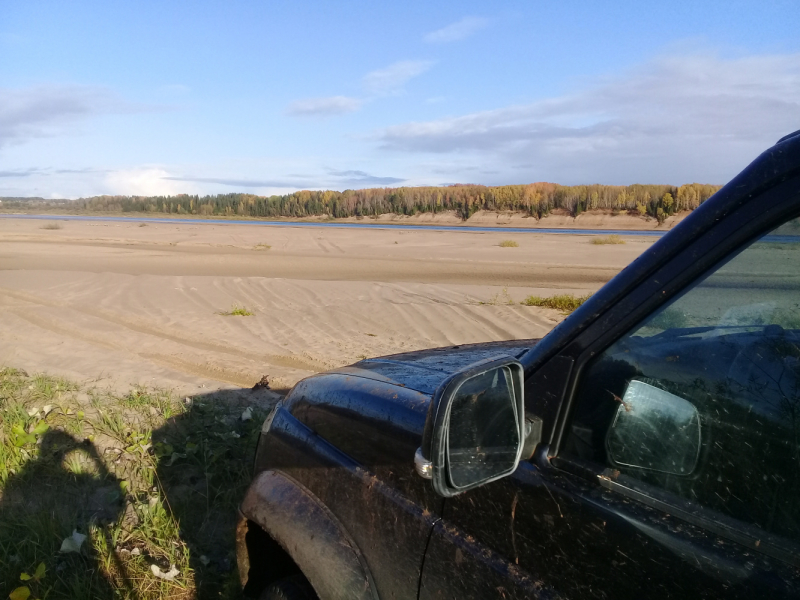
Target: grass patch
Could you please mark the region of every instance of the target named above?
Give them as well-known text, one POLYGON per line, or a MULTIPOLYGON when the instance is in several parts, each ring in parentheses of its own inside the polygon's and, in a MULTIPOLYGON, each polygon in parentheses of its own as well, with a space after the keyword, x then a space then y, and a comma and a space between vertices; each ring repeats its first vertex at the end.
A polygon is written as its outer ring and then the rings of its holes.
POLYGON ((6 368, 0 371, 0 588, 6 594, 19 587, 28 587, 32 598, 157 599, 240 598, 235 565, 235 511, 248 483, 257 436, 271 403, 248 392, 228 391, 181 399, 167 391, 136 387, 123 396, 81 389, 67 381, 45 376, 28 377, 24 372, 6 368), (178 572, 172 580, 158 578, 153 572, 168 573, 173 565, 178 572), (61 552, 66 539, 71 539, 74 552, 61 552))
POLYGON ((517 242, 513 240, 504 240, 499 243, 500 248, 501 247, 517 247, 519 246, 517 242))
POLYGON ((592 240, 592 244, 597 245, 609 245, 626 244, 625 240, 618 234, 612 234, 607 236, 597 237, 592 240))
POLYGON ((567 294, 548 297, 530 296, 520 303, 527 306, 535 306, 556 309, 568 314, 572 312, 585 302, 592 295, 580 296, 576 296, 567 294))
POLYGON ((142 222, 143 223, 139 223, 138 227, 147 227, 148 225, 148 223, 142 222))
POLYGON ((515 303, 509 294, 507 288, 503 288, 502 291, 498 292, 486 301, 484 302, 482 301, 477 304, 484 305, 514 305, 515 303))
POLYGON ((50 230, 59 230, 63 228, 63 226, 59 223, 47 223, 41 227, 41 229, 50 230))
POLYGON ((269 250, 271 249, 271 245, 265 244, 266 243, 261 243, 256 245, 252 248, 255 250, 269 250))
POLYGON ((255 313, 243 306, 233 305, 230 311, 224 312, 217 313, 224 316, 253 316, 255 313))

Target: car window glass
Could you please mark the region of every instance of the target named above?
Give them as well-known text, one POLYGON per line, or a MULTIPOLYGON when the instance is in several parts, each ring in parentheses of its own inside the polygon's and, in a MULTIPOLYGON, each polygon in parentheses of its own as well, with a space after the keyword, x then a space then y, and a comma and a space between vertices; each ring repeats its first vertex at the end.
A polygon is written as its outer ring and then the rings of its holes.
POLYGON ((800 542, 800 389, 800 218, 782 225, 741 252, 667 306, 662 308, 594 359, 587 367, 580 383, 562 454, 601 464, 722 513, 800 542))

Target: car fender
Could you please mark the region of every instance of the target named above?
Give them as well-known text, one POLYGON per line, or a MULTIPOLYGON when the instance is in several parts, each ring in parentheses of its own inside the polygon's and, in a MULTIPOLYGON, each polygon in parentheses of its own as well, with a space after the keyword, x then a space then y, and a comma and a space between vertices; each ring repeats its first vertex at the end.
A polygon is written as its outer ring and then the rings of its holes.
POLYGON ((257 524, 289 554, 311 584, 321 600, 378 600, 371 574, 362 554, 344 528, 327 507, 306 488, 284 473, 270 470, 259 474, 250 485, 241 506, 243 516, 257 524))

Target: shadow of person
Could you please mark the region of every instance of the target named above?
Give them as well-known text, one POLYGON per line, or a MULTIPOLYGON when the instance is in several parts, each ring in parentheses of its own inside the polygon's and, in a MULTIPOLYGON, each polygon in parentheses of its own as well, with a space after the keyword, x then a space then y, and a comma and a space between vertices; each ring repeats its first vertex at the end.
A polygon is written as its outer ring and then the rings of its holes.
POLYGON ((282 396, 270 390, 228 389, 193 397, 180 414, 172 417, 152 433, 153 448, 157 459, 156 475, 164 496, 165 509, 169 510, 180 525, 180 538, 189 550, 189 560, 198 599, 241 598, 241 588, 236 567, 236 527, 238 506, 250 481, 256 445, 262 422, 269 411, 282 396))
POLYGON ((37 457, 7 479, 0 501, 0 539, 3 543, 0 561, 0 588, 7 587, 5 594, 22 583, 19 578, 21 572, 33 573, 39 562, 45 562, 46 574, 40 581, 35 579, 27 582, 35 597, 42 597, 48 589, 56 596, 103 600, 121 597, 104 575, 111 568, 117 573, 117 587, 120 581, 130 590, 124 567, 112 551, 106 559, 98 555, 95 547, 111 547, 112 528, 122 514, 124 502, 118 479, 106 469, 94 445, 87 440, 80 441, 65 431, 49 430, 42 435, 37 457), (71 537, 74 531, 78 534, 72 538, 77 548, 82 535, 86 535, 77 552, 62 552, 62 540, 71 537), (103 559, 112 562, 101 568, 103 559))

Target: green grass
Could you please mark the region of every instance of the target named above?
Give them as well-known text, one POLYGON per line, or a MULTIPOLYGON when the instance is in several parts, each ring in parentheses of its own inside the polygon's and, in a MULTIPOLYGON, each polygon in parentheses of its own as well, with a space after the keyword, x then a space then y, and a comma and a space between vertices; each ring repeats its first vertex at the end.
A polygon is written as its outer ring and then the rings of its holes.
POLYGON ((75 386, 61 379, 3 368, 0 372, 0 588, 4 596, 18 587, 28 587, 32 598, 137 599, 238 598, 240 593, 235 568, 235 510, 246 488, 259 428, 270 406, 249 393, 221 392, 181 400, 168 391, 137 387, 121 396, 75 386), (62 542, 75 531, 86 536, 79 553, 60 553, 62 542), (156 578, 150 568, 156 564, 164 573, 174 564, 180 573, 172 582, 156 578), (251 419, 242 421, 242 411, 248 406, 254 411, 251 419))
POLYGON ((548 297, 530 296, 520 303, 527 306, 535 306, 555 309, 567 313, 571 313, 587 300, 592 295, 580 296, 576 296, 567 294, 548 297))
POLYGON ((512 240, 504 240, 499 243, 500 248, 501 247, 518 247, 519 245, 516 241, 512 240))
POLYGON ((264 243, 259 243, 261 244, 257 244, 252 248, 255 250, 270 250, 272 246, 264 243))
POLYGON ((610 245, 625 244, 626 242, 622 239, 620 235, 616 234, 611 234, 611 235, 594 238, 592 241, 592 244, 597 245, 610 245))
POLYGON ((63 226, 59 223, 47 223, 41 227, 41 229, 50 230, 59 230, 63 228, 63 226))
POLYGON ((233 305, 230 311, 224 312, 217 313, 224 316, 253 316, 255 313, 246 308, 242 306, 237 305, 233 305))

